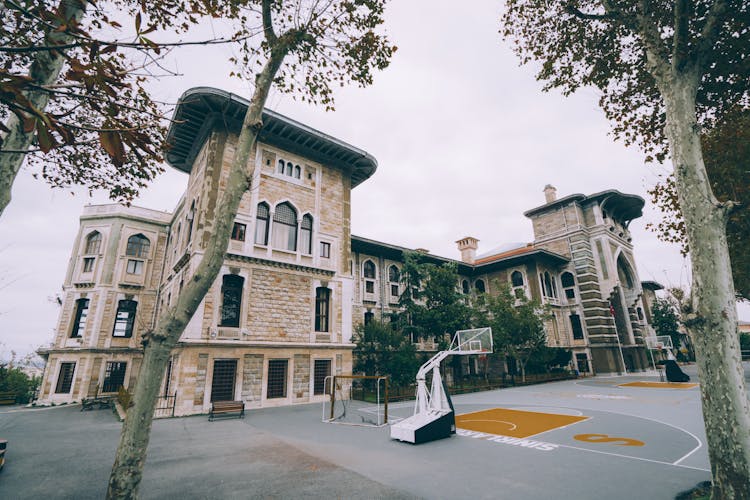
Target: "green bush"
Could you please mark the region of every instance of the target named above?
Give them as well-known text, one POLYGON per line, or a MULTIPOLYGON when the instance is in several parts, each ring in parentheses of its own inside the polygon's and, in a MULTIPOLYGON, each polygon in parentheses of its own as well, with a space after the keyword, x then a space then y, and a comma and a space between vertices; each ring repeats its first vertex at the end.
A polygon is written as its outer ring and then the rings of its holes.
POLYGON ((21 368, 16 367, 10 368, 6 365, 0 365, 0 392, 13 392, 16 396, 16 403, 25 404, 29 403, 33 398, 38 387, 41 381, 41 377, 31 377, 24 373, 21 368))

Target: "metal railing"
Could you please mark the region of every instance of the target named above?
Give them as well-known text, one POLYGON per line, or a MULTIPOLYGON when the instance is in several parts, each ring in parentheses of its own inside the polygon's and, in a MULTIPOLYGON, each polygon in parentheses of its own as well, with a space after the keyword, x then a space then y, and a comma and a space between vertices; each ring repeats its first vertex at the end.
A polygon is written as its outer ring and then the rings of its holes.
POLYGON ((174 417, 175 408, 176 404, 176 392, 172 395, 168 395, 158 396, 156 406, 154 412, 154 418, 165 418, 174 417))

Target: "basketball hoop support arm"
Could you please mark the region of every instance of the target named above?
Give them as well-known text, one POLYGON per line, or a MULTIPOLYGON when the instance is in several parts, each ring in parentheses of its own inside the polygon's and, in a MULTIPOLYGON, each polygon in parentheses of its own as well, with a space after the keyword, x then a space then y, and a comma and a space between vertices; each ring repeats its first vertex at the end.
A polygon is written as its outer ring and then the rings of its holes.
MULTIPOLYGON (((454 350, 449 350, 439 352, 421 366, 416 376, 417 390, 415 405, 415 413, 422 413, 427 411, 433 400, 441 401, 441 397, 435 397, 438 390, 442 393, 442 379, 439 372, 439 367, 441 362, 450 355, 454 353, 454 350), (433 384, 432 395, 428 394, 426 383, 426 375, 433 370, 433 384), (436 380, 438 383, 439 388, 436 388, 436 380)), ((444 409, 442 408, 434 408, 437 409, 444 409)))

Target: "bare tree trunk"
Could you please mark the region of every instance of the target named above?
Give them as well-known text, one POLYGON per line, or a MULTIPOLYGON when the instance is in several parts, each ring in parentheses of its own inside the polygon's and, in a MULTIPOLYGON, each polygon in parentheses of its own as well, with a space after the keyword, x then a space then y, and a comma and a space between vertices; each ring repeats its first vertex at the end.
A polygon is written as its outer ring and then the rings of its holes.
POLYGON ((227 183, 218 203, 212 230, 212 236, 207 244, 202 260, 178 297, 176 305, 166 310, 160 315, 154 331, 144 336, 144 360, 139 373, 133 397, 134 404, 128 411, 121 433, 120 440, 110 478, 107 499, 136 499, 146 457, 157 394, 167 366, 170 353, 177 343, 182 333, 220 271, 228 245, 232 227, 242 196, 250 187, 255 165, 250 156, 262 124, 262 111, 274 78, 286 54, 286 50, 272 51, 271 57, 257 77, 255 90, 243 122, 227 183))
MULTIPOLYGON (((21 122, 15 114, 11 114, 4 126, 10 130, 3 140, 0 155, 0 217, 10 201, 12 186, 24 160, 33 138, 34 132, 25 132, 21 122)), ((57 80, 64 64, 64 57, 62 51, 43 50, 36 53, 35 59, 29 69, 29 75, 33 83, 40 86, 50 85, 57 80)), ((80 21, 89 3, 84 0, 61 0, 58 7, 66 19, 80 21)), ((27 97, 33 106, 39 110, 44 110, 49 103, 49 94, 44 91, 28 91, 27 97)), ((46 45, 50 46, 69 43, 74 39, 65 32, 52 31, 45 36, 46 45)))
POLYGON ((695 343, 697 364, 701 386, 703 414, 713 478, 712 499, 750 499, 750 411, 742 366, 737 325, 736 303, 725 229, 729 211, 712 193, 704 165, 696 116, 695 101, 698 77, 672 76, 672 83, 661 87, 667 113, 667 133, 670 143, 681 211, 684 217, 692 262, 692 295, 685 323, 695 343))

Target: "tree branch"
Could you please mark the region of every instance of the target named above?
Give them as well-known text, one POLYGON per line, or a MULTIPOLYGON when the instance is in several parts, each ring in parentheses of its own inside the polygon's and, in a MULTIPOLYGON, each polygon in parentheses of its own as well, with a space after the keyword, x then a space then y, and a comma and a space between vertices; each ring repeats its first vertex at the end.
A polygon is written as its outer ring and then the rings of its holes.
POLYGON ((676 0, 674 11, 674 31, 672 57, 672 65, 675 69, 682 70, 688 59, 689 20, 689 10, 690 0, 676 0))
POLYGON ((710 53, 711 53, 720 33, 720 29, 727 11, 727 4, 726 0, 715 0, 708 13, 706 21, 694 53, 694 58, 695 70, 699 71, 703 69, 710 53))
POLYGON ((574 2, 571 0, 566 4, 565 9, 568 13, 580 19, 585 20, 605 20, 614 19, 619 16, 619 12, 614 10, 608 11, 607 12, 605 8, 605 14, 591 14, 583 12, 573 5, 574 2))
POLYGON ((263 28, 266 40, 268 41, 270 47, 274 47, 277 41, 277 37, 273 28, 273 23, 272 19, 271 6, 272 0, 262 0, 262 12, 263 28))

